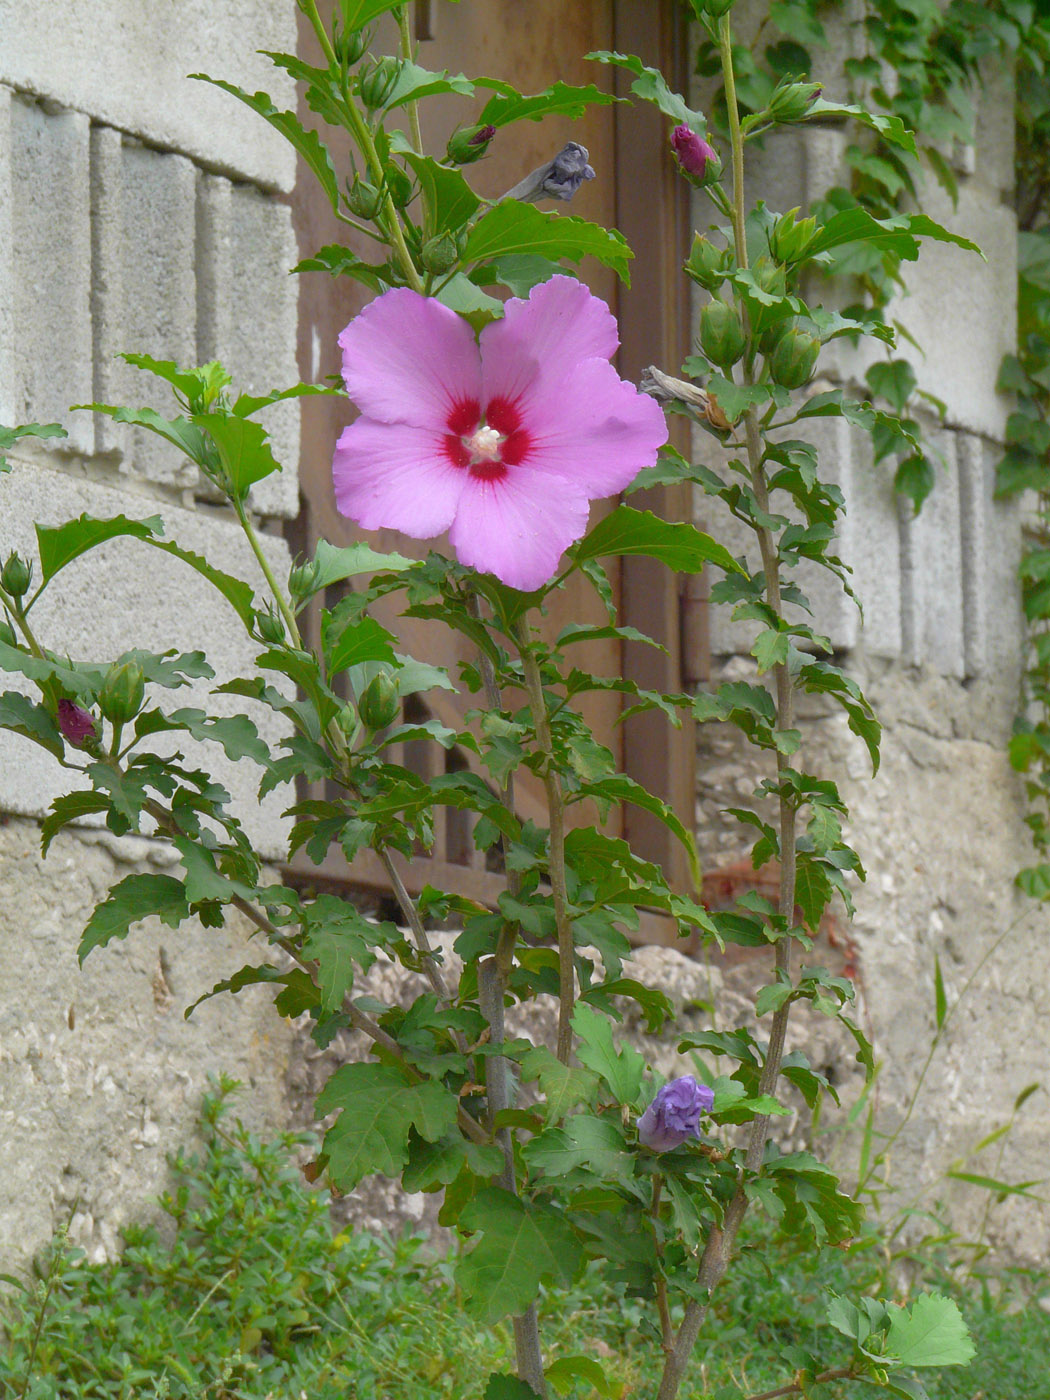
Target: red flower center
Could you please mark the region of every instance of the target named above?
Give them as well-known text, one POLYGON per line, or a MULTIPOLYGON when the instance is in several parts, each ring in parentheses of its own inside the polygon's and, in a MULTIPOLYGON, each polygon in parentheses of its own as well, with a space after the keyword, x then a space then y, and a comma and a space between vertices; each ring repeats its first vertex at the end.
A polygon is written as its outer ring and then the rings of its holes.
POLYGON ((475 478, 488 481, 502 480, 507 475, 507 468, 518 465, 527 454, 531 441, 530 434, 522 427, 520 414, 516 406, 500 396, 489 401, 484 415, 477 400, 462 400, 453 405, 447 418, 444 442, 446 453, 453 465, 469 470, 475 478))

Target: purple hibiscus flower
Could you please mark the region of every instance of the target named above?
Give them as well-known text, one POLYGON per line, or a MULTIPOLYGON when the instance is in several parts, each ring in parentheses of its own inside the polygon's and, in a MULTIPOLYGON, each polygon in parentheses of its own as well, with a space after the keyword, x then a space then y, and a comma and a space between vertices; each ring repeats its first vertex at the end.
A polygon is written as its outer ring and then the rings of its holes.
POLYGON ((657 1152, 667 1151, 699 1135, 699 1120, 702 1113, 710 1112, 714 1101, 714 1092, 707 1086, 699 1084, 693 1076, 684 1076, 671 1081, 660 1089, 637 1123, 639 1143, 657 1152))

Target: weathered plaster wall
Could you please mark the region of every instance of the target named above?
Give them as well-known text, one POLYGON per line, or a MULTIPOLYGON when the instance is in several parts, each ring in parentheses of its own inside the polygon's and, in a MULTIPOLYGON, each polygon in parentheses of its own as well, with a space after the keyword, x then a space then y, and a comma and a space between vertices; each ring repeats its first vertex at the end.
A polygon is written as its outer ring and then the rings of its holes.
MULTIPOLYGON (((995 467, 1010 401, 994 391, 999 362, 1015 342, 1016 227, 1010 200, 1013 183, 1012 93, 1008 73, 988 73, 979 101, 976 146, 952 153, 961 192, 957 211, 936 189, 923 195, 931 215, 981 244, 987 261, 955 248, 928 243, 892 310, 923 346, 921 354, 903 342, 899 353, 915 365, 920 385, 946 403, 945 422, 925 424, 943 458, 933 492, 917 518, 892 489, 892 465, 874 465, 868 441, 842 423, 823 419, 802 434, 819 446, 823 473, 840 485, 848 502, 840 549, 864 607, 863 619, 832 579, 807 575, 818 626, 868 693, 884 726, 882 768, 872 782, 865 748, 836 713, 807 700, 801 708, 807 764, 836 779, 853 815, 848 833, 869 873, 855 892, 857 917, 849 932, 864 1016, 883 1064, 877 1095, 880 1126, 891 1131, 902 1115, 934 1032, 933 959, 940 960, 950 1003, 999 936, 1007 935, 975 978, 933 1061, 925 1090, 894 1154, 894 1179, 905 1188, 931 1183, 923 1205, 945 1196, 963 1228, 979 1219, 985 1195, 958 1183, 934 1184, 942 1171, 1009 1116, 1014 1097, 1028 1083, 1046 1079, 1050 1040, 1040 998, 1050 976, 1047 915, 1017 895, 1012 878, 1031 858, 1021 780, 1011 770, 1004 750, 1018 702, 1023 630, 1017 575, 1023 524, 1019 505, 993 500, 995 467)), ((750 802, 758 770, 746 747, 730 731, 705 725, 698 736, 698 826, 706 871, 745 860, 750 842, 722 811, 750 802)), ((780 134, 754 161, 751 190, 779 210, 807 204, 844 179, 845 129, 829 126, 780 134)), ((1043 1176, 1050 1101, 1045 1092, 1031 1099, 996 1171, 995 1147, 968 1164, 969 1170, 1016 1179, 1043 1176)), ((992 1211, 991 1236, 1024 1257, 1038 1257, 1050 1230, 1046 1209, 1015 1200, 992 1211)), ((750 630, 716 608, 712 619, 713 681, 754 677, 750 630)), ((862 373, 877 351, 853 352, 840 340, 822 360, 821 390, 839 382, 862 388, 862 373)), ((715 503, 697 499, 697 520, 742 550, 748 540, 715 503)), ((832 55, 848 53, 857 33, 845 25, 836 36, 832 55)), ((698 434, 695 449, 704 460, 718 460, 712 438, 698 434)), ((818 70, 831 96, 844 97, 830 66, 818 70)), ((697 200, 697 227, 711 220, 697 200)))
MULTIPOLYGON (((81 513, 164 517, 167 536, 258 586, 262 578, 234 520, 207 498, 196 473, 158 438, 69 406, 97 401, 174 409, 168 392, 115 357, 131 350, 188 364, 223 359, 240 390, 259 392, 296 383, 296 284, 287 274, 296 257, 286 193, 294 180, 294 155, 264 122, 231 97, 185 76, 204 69, 294 106, 292 87, 255 50, 296 48, 293 0, 239 0, 218 7, 200 0, 68 0, 46 7, 0 2, 0 423, 59 420, 70 429, 67 441, 20 444, 0 485, 0 554, 31 546, 33 521, 51 525, 81 513)), ((243 963, 245 929, 144 928, 77 967, 76 942, 95 902, 129 870, 157 868, 168 856, 146 839, 115 841, 105 831, 69 830, 41 861, 36 823, 62 785, 62 773, 43 752, 5 733, 0 745, 0 862, 0 1270, 24 1264, 78 1200, 72 1234, 94 1256, 113 1248, 121 1224, 163 1186, 166 1155, 190 1135, 207 1074, 224 1071, 251 1082, 241 1108, 257 1125, 282 1126, 290 1035, 264 997, 215 1000, 185 1023, 182 1012, 200 993, 243 963)), ((132 645, 206 650, 220 678, 243 673, 252 653, 230 608, 195 572, 132 541, 118 540, 71 566, 38 608, 41 640, 76 657, 106 660, 132 645)), ((279 575, 290 563, 279 522, 297 512, 298 410, 289 403, 269 410, 269 426, 284 472, 254 492, 270 561, 279 575)), ((286 793, 256 801, 257 773, 235 770, 211 747, 205 756, 266 856, 280 851, 286 793)), ((176 703, 199 703, 206 683, 177 693, 176 703)))

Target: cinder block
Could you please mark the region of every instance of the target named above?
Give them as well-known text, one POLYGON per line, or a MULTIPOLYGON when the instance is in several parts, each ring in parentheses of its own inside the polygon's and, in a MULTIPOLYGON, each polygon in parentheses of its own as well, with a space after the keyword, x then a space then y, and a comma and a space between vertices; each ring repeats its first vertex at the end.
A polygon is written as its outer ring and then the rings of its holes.
MULTIPOLYGON (((245 636, 239 619, 218 593, 195 571, 137 541, 117 538, 66 567, 34 610, 34 627, 42 644, 80 659, 109 660, 131 647, 205 651, 219 679, 161 694, 166 707, 196 705, 222 714, 249 713, 272 746, 286 731, 266 709, 235 696, 207 698, 208 686, 236 675, 250 674, 257 647, 245 636)), ((14 548, 35 553, 34 522, 53 526, 84 512, 98 516, 163 514, 167 537, 208 558, 215 565, 246 580, 261 594, 266 586, 248 545, 237 525, 210 514, 158 503, 146 495, 130 500, 128 492, 54 471, 39 463, 17 465, 0 482, 0 557, 14 548)), ((209 770, 232 793, 235 808, 263 855, 280 856, 288 825, 279 815, 294 799, 286 786, 259 803, 256 794, 262 771, 251 763, 231 764, 217 745, 204 746, 181 738, 157 743, 160 750, 177 747, 209 770)), ((5 730, 0 733, 0 810, 33 817, 41 816, 54 796, 66 789, 69 778, 46 752, 5 730)), ((277 577, 286 577, 290 558, 283 540, 265 535, 264 546, 277 577)), ((19 676, 0 674, 0 689, 22 688, 19 676)))
MULTIPOLYGON (((93 126, 90 135, 91 284, 93 366, 93 401, 101 403, 120 403, 125 380, 122 366, 115 358, 122 338, 124 301, 123 194, 123 139, 120 132, 105 126, 93 126)), ((127 433, 106 414, 95 414, 95 452, 112 456, 118 462, 122 460, 127 433)))
POLYGON ((10 102, 11 178, 11 232, 13 255, 14 366, 14 418, 18 421, 60 421, 69 428, 69 447, 86 453, 93 448, 92 422, 88 415, 69 415, 69 404, 90 401, 92 356, 90 291, 91 261, 88 177, 88 120, 81 112, 47 112, 41 104, 15 96, 10 102))
MULTIPOLYGON (((924 239, 918 261, 903 264, 905 291, 888 306, 887 319, 900 321, 921 347, 921 352, 902 339, 895 354, 912 362, 920 387, 945 402, 947 425, 1002 440, 1011 401, 994 390, 1003 355, 1016 351, 1016 216, 977 184, 962 187, 957 213, 943 191, 929 182, 924 193, 924 207, 932 218, 978 243, 986 259, 955 246, 924 239)), ((862 382, 869 366, 884 356, 886 348, 869 339, 853 350, 843 338, 827 346, 820 361, 824 371, 848 381, 862 382)))
POLYGON ((852 468, 847 499, 848 549, 847 560, 853 568, 853 585, 862 603, 864 613, 857 638, 867 655, 890 659, 901 656, 901 568, 897 497, 893 487, 893 468, 887 463, 874 464, 870 437, 858 429, 851 432, 852 468))
MULTIPOLYGON (((779 129, 765 136, 760 144, 748 145, 746 167, 746 196, 750 205, 759 199, 778 214, 799 206, 806 213, 814 202, 826 196, 829 190, 844 183, 848 174, 844 159, 849 135, 847 127, 839 125, 806 125, 779 129)), ((697 227, 710 220, 709 212, 698 206, 697 227)), ((708 211, 711 206, 703 192, 697 192, 696 203, 706 202, 708 211)))
POLYGON ((291 191, 295 177, 295 152, 267 123, 235 98, 209 84, 189 81, 187 74, 203 71, 236 83, 250 92, 265 89, 278 105, 295 110, 294 84, 285 72, 275 68, 260 50, 296 53, 297 33, 295 0, 245 0, 219 5, 209 0, 50 0, 45 12, 20 0, 0 0, 0 81, 61 103, 159 146, 179 150, 211 166, 271 188, 291 191))
POLYGON ((975 123, 975 182, 987 189, 993 198, 1008 200, 1012 193, 1015 181, 1016 126, 1014 96, 1014 76, 1010 67, 992 59, 985 59, 981 65, 980 81, 974 88, 977 109, 975 123))
POLYGON ((14 174, 13 170, 12 109, 15 99, 10 89, 0 84, 0 423, 9 426, 17 422, 15 372, 15 291, 13 196, 14 174))
MULTIPOLYGON (((120 279, 123 296, 121 314, 108 329, 109 343, 99 346, 103 360, 128 351, 189 365, 196 362, 196 172, 191 162, 179 155, 161 153, 127 140, 122 149, 121 192, 122 225, 120 279)), ((143 429, 127 429, 125 463, 132 474, 184 486, 195 485, 198 470, 172 446, 143 429)), ((146 405, 172 417, 175 407, 169 386, 146 373, 127 366, 119 367, 114 377, 123 401, 136 407, 146 405)))
MULTIPOLYGON (((198 283, 198 343, 202 358, 219 357, 233 375, 235 391, 260 394, 290 386, 300 381, 296 357, 298 280, 289 273, 298 258, 289 208, 247 185, 229 185, 204 176, 198 206, 199 260, 198 283), (215 346, 204 357, 204 345, 215 346)), ((253 509, 262 515, 292 518, 298 513, 299 404, 293 399, 264 410, 258 417, 270 434, 274 454, 283 470, 258 484, 251 493, 253 509)))
POLYGON ((1024 634, 1017 566, 1022 550, 1020 503, 1016 500, 1003 502, 994 500, 995 468, 1001 449, 976 436, 960 433, 955 435, 959 477, 965 664, 967 677, 988 676, 1001 681, 1015 694, 1024 634))
POLYGON ((963 627, 962 543, 959 484, 956 466, 954 433, 941 433, 934 440, 945 458, 945 467, 938 468, 936 485, 916 517, 909 499, 900 496, 901 547, 902 653, 908 664, 927 666, 945 675, 961 679, 965 673, 963 627))

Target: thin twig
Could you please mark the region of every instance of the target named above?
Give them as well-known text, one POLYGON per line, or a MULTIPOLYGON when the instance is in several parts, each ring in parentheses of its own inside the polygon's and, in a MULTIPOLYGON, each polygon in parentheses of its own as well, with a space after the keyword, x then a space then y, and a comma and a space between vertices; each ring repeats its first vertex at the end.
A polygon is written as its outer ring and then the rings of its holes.
POLYGON ((518 643, 523 665, 525 682, 538 745, 544 757, 542 774, 547 797, 549 818, 549 869, 559 953, 559 1003, 557 1059, 567 1065, 572 1051, 572 1020, 575 992, 575 953, 572 927, 568 912, 565 865, 564 801, 556 768, 541 676, 524 624, 518 626, 518 643))

